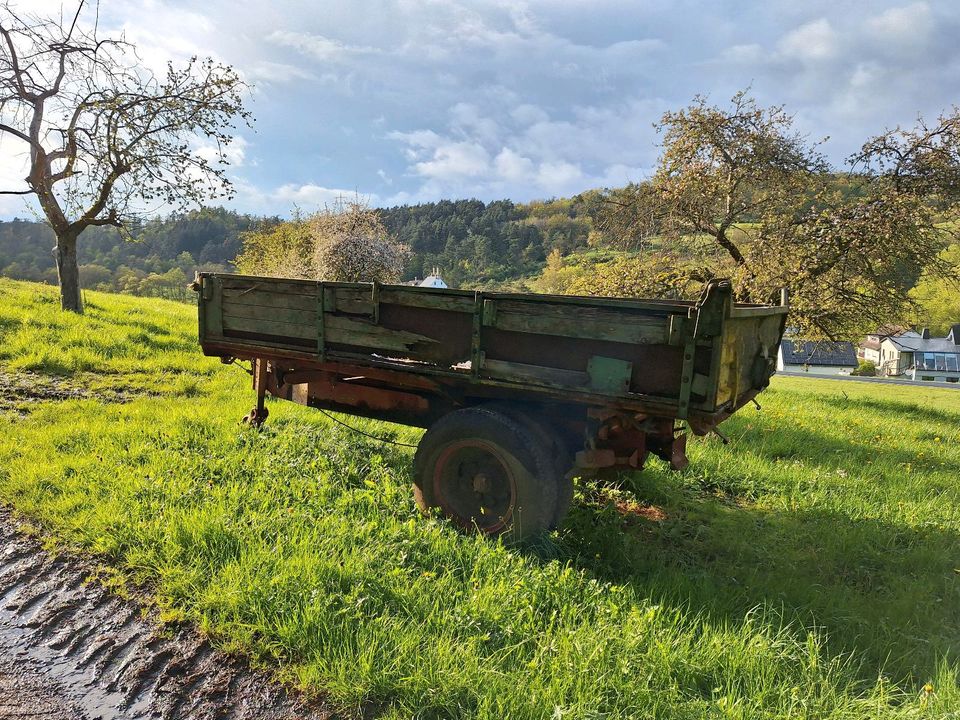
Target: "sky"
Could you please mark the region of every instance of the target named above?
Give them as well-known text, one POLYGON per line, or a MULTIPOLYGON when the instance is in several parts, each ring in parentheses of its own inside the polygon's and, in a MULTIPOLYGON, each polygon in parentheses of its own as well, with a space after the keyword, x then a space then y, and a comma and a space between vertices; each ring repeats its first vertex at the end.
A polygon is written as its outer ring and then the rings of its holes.
MULTIPOLYGON (((524 0, 466 2, 458 0, 247 1, 243 0, 100 0, 98 21, 100 36, 122 32, 137 45, 144 62, 157 67, 195 55, 210 56, 234 66, 251 86, 248 105, 256 119, 253 128, 238 128, 229 174, 238 193, 229 206, 248 213, 288 215, 295 206, 310 213, 341 196, 359 196, 376 206, 461 198, 529 200, 571 195, 593 187, 618 186, 650 177, 659 153, 655 123, 664 111, 685 107, 698 93, 721 105, 747 85, 761 105, 783 104, 794 116, 797 128, 814 140, 829 137, 822 149, 837 167, 870 136, 897 125, 911 126, 919 114, 932 118, 960 101, 960 3, 953 0, 900 1, 872 0, 633 0, 524 0)), ((22 148, 7 137, 0 142, 0 188, 23 188, 22 148)), ((15 0, 15 7, 49 15, 72 12, 76 5, 55 0, 15 0)), ((23 199, 0 196, 0 217, 30 216, 23 199)))

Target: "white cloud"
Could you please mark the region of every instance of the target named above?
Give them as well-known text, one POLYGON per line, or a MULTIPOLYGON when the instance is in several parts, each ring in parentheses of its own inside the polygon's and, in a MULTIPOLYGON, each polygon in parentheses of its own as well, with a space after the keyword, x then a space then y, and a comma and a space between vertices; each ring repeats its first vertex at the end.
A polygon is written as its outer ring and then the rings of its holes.
MULTIPOLYGON (((29 189, 24 179, 28 171, 29 157, 25 143, 10 136, 0 133, 0 190, 15 191, 29 189)), ((10 217, 14 216, 31 217, 35 211, 35 204, 31 196, 9 195, 0 195, 0 217, 10 217)))
POLYGON ((249 143, 243 136, 236 135, 228 145, 219 146, 214 140, 197 140, 194 145, 194 152, 198 155, 212 164, 217 164, 221 150, 226 161, 231 167, 236 168, 244 166, 246 162, 247 150, 249 143))
POLYGON ((537 170, 536 177, 536 183, 550 195, 559 195, 577 192, 584 189, 584 174, 578 165, 565 161, 541 163, 537 170))
POLYGON ((297 80, 314 80, 318 77, 310 71, 292 64, 268 61, 260 61, 254 63, 246 69, 245 76, 248 80, 254 83, 288 83, 297 80))
POLYGON ((925 47, 934 28, 933 12, 927 2, 916 2, 906 6, 890 8, 874 18, 869 19, 866 25, 868 32, 888 48, 892 48, 901 51, 914 51, 921 50, 925 47))
POLYGON ((312 57, 313 59, 326 62, 343 59, 355 53, 372 53, 377 51, 373 48, 365 46, 350 46, 339 41, 317 34, 277 30, 267 35, 266 40, 271 43, 278 45, 295 49, 312 57))
MULTIPOLYGON (((240 3, 230 0, 113 0, 99 5, 101 35, 124 29, 151 68, 198 53, 231 62, 257 88, 251 106, 258 119, 256 135, 238 146, 233 172, 250 184, 233 205, 241 209, 287 212, 294 200, 312 207, 353 186, 379 191, 381 201, 426 200, 455 196, 525 199, 644 178, 657 157, 656 136, 651 127, 665 109, 683 107, 699 92, 720 103, 750 83, 760 104, 785 104, 805 133, 836 138, 826 150, 838 162, 882 127, 911 122, 919 111, 931 116, 960 97, 960 3, 886 0, 850 4, 828 0, 684 4, 661 2, 505 0, 332 0, 319 7, 309 3, 240 3)), ((42 14, 60 14, 61 0, 14 0, 42 14)), ((0 198, 0 214, 13 203, 20 199, 0 198)), ((1 162, 0 177, 10 170, 9 162, 1 162)))
POLYGON ((274 205, 281 205, 296 206, 308 212, 325 206, 334 204, 342 199, 350 200, 354 198, 360 198, 376 205, 377 196, 373 194, 362 194, 355 190, 350 190, 326 187, 311 183, 298 185, 292 183, 283 185, 266 193, 274 205))
POLYGON ((457 181, 467 178, 483 176, 490 167, 490 155, 483 146, 474 142, 446 142, 439 145, 428 158, 415 163, 413 168, 416 173, 423 176, 443 181, 457 181))
POLYGON ((427 129, 389 135, 391 139, 399 142, 408 161, 408 173, 421 180, 420 189, 408 196, 418 199, 434 197, 473 195, 487 197, 546 197, 572 194, 601 185, 621 185, 647 176, 654 159, 653 130, 645 120, 662 101, 630 101, 613 108, 580 107, 571 109, 572 119, 554 119, 542 108, 525 103, 520 112, 506 107, 497 117, 482 115, 476 107, 452 106, 445 133, 427 129))
POLYGON ((839 42, 839 38, 829 22, 825 17, 803 25, 785 35, 778 44, 779 51, 786 57, 791 57, 806 61, 815 61, 828 60, 836 55, 839 42))
POLYGON ((503 179, 508 182, 518 182, 530 177, 534 169, 534 165, 533 161, 511 149, 504 147, 495 158, 495 169, 497 174, 503 179))

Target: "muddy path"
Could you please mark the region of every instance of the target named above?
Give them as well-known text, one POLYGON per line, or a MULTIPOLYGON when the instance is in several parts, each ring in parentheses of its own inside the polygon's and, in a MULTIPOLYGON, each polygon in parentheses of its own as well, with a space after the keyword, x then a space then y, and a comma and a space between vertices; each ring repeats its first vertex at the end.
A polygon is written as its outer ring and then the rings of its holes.
POLYGON ((12 514, 0 507, 0 719, 89 720, 192 719, 203 720, 326 720, 334 717, 328 709, 318 704, 309 705, 289 694, 262 673, 251 671, 242 661, 219 652, 189 627, 160 632, 159 626, 144 618, 143 608, 137 602, 116 597, 90 579, 91 568, 77 558, 50 556, 36 540, 18 534, 12 514))
POLYGON ((105 387, 93 392, 81 378, 60 376, 24 371, 9 372, 0 365, 0 412, 8 411, 24 417, 39 403, 50 401, 81 400, 94 398, 106 403, 125 403, 147 393, 129 389, 123 391, 105 387))

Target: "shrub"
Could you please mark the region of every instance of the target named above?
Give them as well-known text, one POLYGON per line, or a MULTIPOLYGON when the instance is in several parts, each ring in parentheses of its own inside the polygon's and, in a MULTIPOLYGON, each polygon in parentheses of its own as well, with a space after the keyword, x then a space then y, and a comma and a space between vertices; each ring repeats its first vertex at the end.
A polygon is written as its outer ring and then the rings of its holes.
POLYGON ((856 369, 851 372, 851 375, 856 376, 867 376, 872 377, 876 376, 876 366, 874 362, 861 359, 856 369))

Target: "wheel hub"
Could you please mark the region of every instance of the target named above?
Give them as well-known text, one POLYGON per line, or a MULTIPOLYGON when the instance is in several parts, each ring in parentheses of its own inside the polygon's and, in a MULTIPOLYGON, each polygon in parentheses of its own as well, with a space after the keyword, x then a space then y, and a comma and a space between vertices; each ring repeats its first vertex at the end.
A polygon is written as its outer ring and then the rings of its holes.
POLYGON ((490 482, 486 475, 482 472, 478 472, 473 479, 473 488, 475 492, 482 494, 490 492, 491 486, 490 482))
POLYGON ((507 460, 499 449, 481 440, 468 439, 453 443, 445 450, 437 462, 434 479, 435 488, 441 507, 464 527, 478 527, 485 532, 496 532, 509 522, 513 507, 514 479, 507 460))

